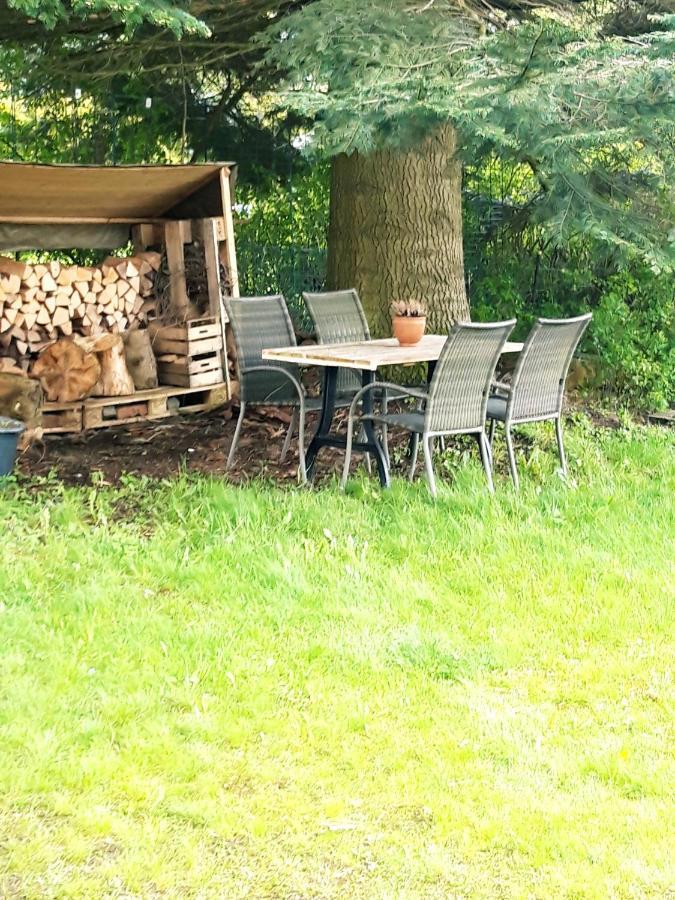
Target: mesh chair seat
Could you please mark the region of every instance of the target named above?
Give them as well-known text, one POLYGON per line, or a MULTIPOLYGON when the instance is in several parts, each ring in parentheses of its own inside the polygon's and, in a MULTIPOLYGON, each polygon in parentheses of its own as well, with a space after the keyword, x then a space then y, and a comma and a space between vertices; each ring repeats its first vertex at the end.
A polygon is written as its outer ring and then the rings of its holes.
POLYGON ((397 427, 413 432, 421 434, 424 432, 425 418, 424 412, 411 411, 409 412, 365 415, 360 418, 367 419, 390 426, 397 427))
MULTIPOLYGON (((282 406, 295 407, 299 406, 299 399, 297 397, 279 402, 272 395, 268 400, 247 401, 248 406, 282 406)), ((322 397, 306 396, 303 399, 304 408, 306 412, 320 412, 322 409, 322 397)), ((342 409, 349 407, 353 398, 353 393, 337 395, 335 402, 335 406, 342 409)))
POLYGON ((497 419, 504 421, 506 417, 507 399, 499 396, 492 396, 488 399, 487 408, 487 416, 490 418, 497 419))

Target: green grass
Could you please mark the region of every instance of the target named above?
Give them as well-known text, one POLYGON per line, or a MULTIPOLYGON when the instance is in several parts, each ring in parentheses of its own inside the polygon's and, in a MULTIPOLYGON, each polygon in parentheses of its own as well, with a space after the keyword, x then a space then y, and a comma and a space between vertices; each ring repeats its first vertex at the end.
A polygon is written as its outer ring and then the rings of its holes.
POLYGON ((0 493, 3 528, 0 579, 0 897, 439 897, 663 897, 675 883, 672 859, 673 540, 675 533, 675 442, 665 431, 595 432, 581 419, 568 441, 575 483, 567 487, 555 474, 547 429, 539 428, 519 496, 502 477, 491 501, 475 460, 457 469, 434 505, 422 485, 396 484, 389 494, 358 478, 344 497, 331 486, 311 492, 256 483, 240 488, 198 477, 157 484, 129 479, 121 488, 62 489, 55 481, 6 486, 0 493))

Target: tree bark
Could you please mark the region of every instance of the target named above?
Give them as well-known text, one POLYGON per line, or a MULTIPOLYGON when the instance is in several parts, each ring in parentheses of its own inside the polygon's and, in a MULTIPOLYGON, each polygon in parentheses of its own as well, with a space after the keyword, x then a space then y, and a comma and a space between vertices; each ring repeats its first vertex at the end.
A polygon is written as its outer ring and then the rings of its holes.
POLYGON ((360 295, 374 337, 391 335, 389 307, 392 301, 400 299, 419 299, 425 303, 428 313, 427 332, 444 333, 456 319, 468 320, 469 312, 464 276, 461 193, 461 164, 456 155, 456 132, 449 126, 443 126, 413 151, 382 150, 366 156, 357 153, 337 156, 333 161, 328 249, 328 286, 332 289, 356 287, 360 295))

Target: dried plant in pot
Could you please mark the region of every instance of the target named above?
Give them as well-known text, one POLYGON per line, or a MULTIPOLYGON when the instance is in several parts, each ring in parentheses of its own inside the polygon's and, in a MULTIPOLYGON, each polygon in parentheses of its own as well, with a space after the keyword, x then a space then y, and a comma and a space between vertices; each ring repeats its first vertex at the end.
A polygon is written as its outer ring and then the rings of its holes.
POLYGON ((426 324, 426 310, 424 304, 417 300, 399 300, 393 302, 391 308, 393 335, 402 346, 417 344, 424 335, 426 324))

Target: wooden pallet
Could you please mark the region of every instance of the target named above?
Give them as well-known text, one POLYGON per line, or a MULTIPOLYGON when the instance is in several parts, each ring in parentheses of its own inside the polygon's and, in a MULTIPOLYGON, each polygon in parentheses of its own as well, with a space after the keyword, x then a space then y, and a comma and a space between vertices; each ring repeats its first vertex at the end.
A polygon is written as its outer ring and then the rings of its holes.
POLYGON ((47 403, 42 407, 44 433, 77 433, 84 429, 103 428, 143 421, 160 419, 175 415, 195 413, 211 409, 224 404, 229 400, 227 385, 221 380, 219 384, 196 388, 164 387, 139 392, 123 397, 111 397, 91 398, 81 402, 67 404, 47 403))
POLYGON ((68 403, 44 403, 41 413, 42 417, 42 427, 44 433, 76 433, 82 431, 83 413, 83 401, 68 403))

